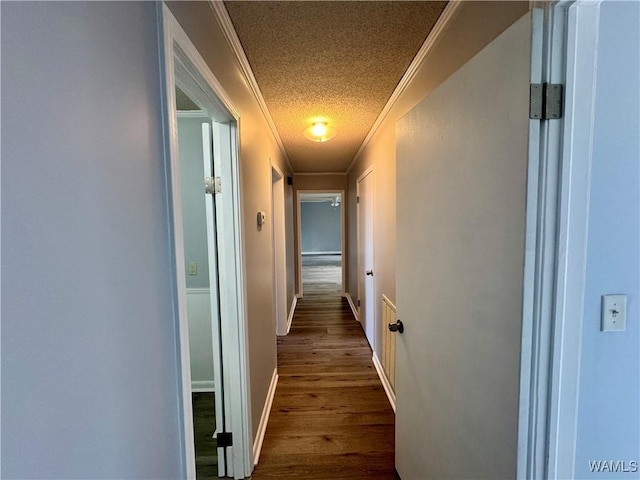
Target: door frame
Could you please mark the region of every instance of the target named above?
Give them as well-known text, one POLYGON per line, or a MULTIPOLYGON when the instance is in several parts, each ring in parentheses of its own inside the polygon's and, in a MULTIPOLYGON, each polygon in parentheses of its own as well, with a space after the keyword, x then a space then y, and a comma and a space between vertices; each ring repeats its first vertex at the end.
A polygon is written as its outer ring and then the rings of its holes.
MULTIPOLYGON (((363 298, 364 287, 363 278, 361 274, 364 268, 360 260, 360 253, 363 249, 363 239, 361 238, 360 225, 362 217, 361 209, 359 200, 360 196, 360 184, 367 176, 371 174, 372 188, 373 195, 371 199, 371 206, 372 210, 371 217, 372 228, 375 234, 375 172, 374 165, 370 165, 356 180, 356 244, 358 258, 356 259, 357 269, 357 297, 356 301, 358 316, 358 320, 361 324, 366 335, 366 328, 364 323, 366 320, 361 313, 361 301, 363 298)), ((373 263, 372 267, 374 271, 373 282, 373 297, 371 317, 373 329, 373 344, 371 347, 375 355, 376 342, 379 335, 378 329, 376 323, 376 299, 375 252, 375 235, 371 240, 373 263)))
POLYGON ((529 176, 531 188, 527 201, 527 238, 524 281, 520 403, 519 411, 517 479, 564 479, 574 477, 582 331, 585 286, 589 199, 594 110, 597 43, 600 1, 563 0, 544 6, 545 23, 541 55, 543 68, 541 82, 565 84, 564 119, 540 122, 540 150, 529 154, 535 161, 529 176))
POLYGON ((276 325, 276 335, 282 336, 287 334, 287 326, 288 314, 287 310, 286 259, 286 239, 285 182, 284 174, 272 160, 271 163, 271 202, 273 257, 274 285, 274 302, 276 325))
POLYGON ((172 281, 173 299, 177 338, 176 352, 180 398, 180 415, 183 470, 187 478, 196 478, 190 377, 188 323, 186 304, 186 281, 184 271, 184 247, 180 188, 177 119, 174 106, 176 82, 196 83, 200 88, 199 97, 205 96, 215 108, 210 114, 214 120, 223 124, 230 137, 220 173, 225 186, 219 199, 231 207, 226 208, 220 222, 225 242, 219 248, 219 272, 227 281, 220 282, 222 338, 222 356, 225 403, 225 421, 227 430, 233 433, 233 447, 227 449, 227 475, 242 479, 250 475, 253 467, 250 438, 251 426, 248 373, 246 306, 246 294, 241 223, 240 168, 238 153, 240 115, 217 79, 166 5, 160 2, 157 7, 161 74, 161 101, 167 190, 172 193, 166 199, 170 222, 169 231, 173 261, 172 281))
POLYGON ((346 235, 345 212, 345 191, 338 189, 305 189, 303 190, 297 190, 296 196, 297 224, 296 232, 297 242, 297 273, 298 283, 297 285, 298 297, 304 297, 303 287, 302 268, 302 237, 301 214, 301 200, 302 194, 309 193, 323 193, 341 195, 341 260, 342 278, 341 295, 345 294, 346 269, 345 260, 346 235))

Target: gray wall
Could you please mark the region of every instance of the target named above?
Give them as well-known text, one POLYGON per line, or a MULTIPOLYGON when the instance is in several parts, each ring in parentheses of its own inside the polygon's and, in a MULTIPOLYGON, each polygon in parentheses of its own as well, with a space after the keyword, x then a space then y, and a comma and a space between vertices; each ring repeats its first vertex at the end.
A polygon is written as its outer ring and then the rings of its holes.
MULTIPOLYGON (((640 327, 639 323, 640 279, 640 146, 638 142, 640 127, 640 30, 639 26, 640 6, 639 2, 603 2, 600 7, 600 24, 598 50, 594 133, 591 186, 589 207, 587 260, 577 428, 576 478, 594 477, 587 462, 601 460, 626 461, 640 461, 640 327), (600 332, 600 295, 623 293, 628 295, 626 332, 600 332)), ((617 478, 638 478, 638 472, 608 474, 617 478)))
POLYGON ((80 3, 76 2, 2 2, 2 245, 2 327, 1 352, 2 396, 2 478, 182 478, 175 327, 172 303, 172 272, 162 147, 156 4, 149 2, 80 3))
POLYGON ((342 215, 341 217, 342 205, 334 207, 328 202, 301 202, 301 227, 302 253, 329 252, 341 252, 342 248, 342 215))
POLYGON ((203 155, 202 144, 202 123, 209 121, 205 116, 201 118, 178 118, 178 138, 180 162, 181 197, 182 201, 184 238, 186 288, 209 288, 209 280, 205 203, 203 155), (198 267, 197 275, 188 275, 188 262, 196 262, 198 267))

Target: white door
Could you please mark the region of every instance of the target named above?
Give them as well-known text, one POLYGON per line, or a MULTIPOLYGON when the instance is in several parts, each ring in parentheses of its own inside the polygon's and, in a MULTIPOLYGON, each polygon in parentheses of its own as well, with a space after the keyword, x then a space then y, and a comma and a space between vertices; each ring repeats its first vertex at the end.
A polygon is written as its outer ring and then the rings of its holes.
POLYGON ((397 131, 397 310, 405 331, 397 336, 396 400, 396 468, 403 480, 462 478, 516 478, 519 376, 529 132, 529 87, 531 71, 532 31, 532 17, 529 13, 492 42, 399 121, 397 131))
MULTIPOLYGON (((225 432, 224 385, 222 374, 221 321, 220 312, 220 294, 218 251, 218 231, 216 221, 216 207, 215 194, 207 192, 205 197, 207 242, 209 265, 209 275, 210 289, 213 354, 214 362, 215 410, 216 434, 225 432)), ((213 152, 214 148, 212 136, 212 124, 203 122, 202 127, 204 169, 205 181, 211 182, 214 176, 213 152)), ((218 475, 223 476, 227 475, 225 448, 217 447, 218 463, 218 475)))
POLYGON ((360 307, 359 312, 359 318, 370 346, 374 349, 375 345, 374 311, 375 305, 373 259, 373 239, 374 235, 373 224, 373 171, 369 171, 357 181, 358 215, 358 278, 360 307))

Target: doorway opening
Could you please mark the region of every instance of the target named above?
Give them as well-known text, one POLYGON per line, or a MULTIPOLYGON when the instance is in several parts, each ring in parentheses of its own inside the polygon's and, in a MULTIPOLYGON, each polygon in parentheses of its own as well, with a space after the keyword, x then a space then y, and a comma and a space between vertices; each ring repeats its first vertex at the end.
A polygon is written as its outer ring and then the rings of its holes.
POLYGON ((167 175, 171 193, 168 203, 171 215, 171 234, 174 263, 174 301, 179 339, 178 355, 181 395, 181 436, 186 477, 202 479, 223 476, 241 479, 249 475, 253 467, 249 437, 251 429, 249 416, 245 306, 241 232, 237 124, 239 116, 220 84, 167 7, 162 5, 165 94, 166 141, 168 146, 167 175))
POLYGON ((299 229, 300 271, 301 295, 341 295, 344 290, 344 224, 343 191, 300 191, 298 195, 299 229))

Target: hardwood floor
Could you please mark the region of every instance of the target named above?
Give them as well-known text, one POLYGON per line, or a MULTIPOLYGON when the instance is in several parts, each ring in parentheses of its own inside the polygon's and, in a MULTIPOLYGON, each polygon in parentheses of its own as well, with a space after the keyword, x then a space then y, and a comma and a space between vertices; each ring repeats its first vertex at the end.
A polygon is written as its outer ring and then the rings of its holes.
POLYGON ((280 375, 259 463, 252 476, 252 480, 275 479, 320 479, 324 480, 357 479, 397 479, 394 464, 394 415, 371 360, 372 353, 359 323, 354 319, 346 299, 338 296, 316 295, 301 298, 298 302, 290 334, 278 339, 278 371, 280 375))
POLYGON ((304 295, 330 295, 342 292, 342 263, 341 255, 302 255, 302 266, 303 288, 304 295))
POLYGON ((217 443, 213 436, 215 429, 215 414, 214 393, 192 393, 193 416, 194 426, 194 435, 196 462, 196 480, 218 479, 217 460, 217 443))

